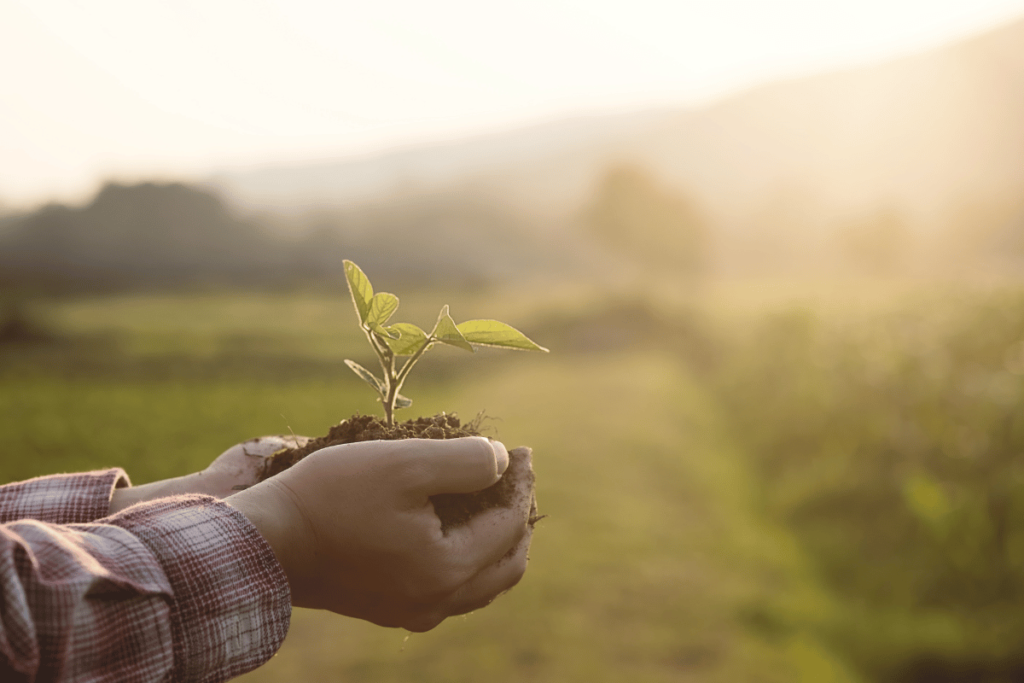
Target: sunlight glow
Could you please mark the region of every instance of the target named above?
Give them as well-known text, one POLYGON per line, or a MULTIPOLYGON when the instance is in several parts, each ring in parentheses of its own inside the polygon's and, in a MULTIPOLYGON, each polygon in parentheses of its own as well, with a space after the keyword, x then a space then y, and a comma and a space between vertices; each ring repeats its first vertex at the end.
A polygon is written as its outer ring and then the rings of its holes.
POLYGON ((940 44, 1024 14, 1024 0, 802 0, 697 2, 693 0, 527 0, 503 4, 464 0, 327 3, 310 0, 230 0, 174 2, 155 0, 96 0, 85 5, 67 0, 0 1, 0 143, 0 204, 25 205, 55 197, 81 197, 105 177, 202 176, 219 167, 350 155, 429 140, 458 137, 571 114, 702 103, 759 82, 883 59, 940 44))

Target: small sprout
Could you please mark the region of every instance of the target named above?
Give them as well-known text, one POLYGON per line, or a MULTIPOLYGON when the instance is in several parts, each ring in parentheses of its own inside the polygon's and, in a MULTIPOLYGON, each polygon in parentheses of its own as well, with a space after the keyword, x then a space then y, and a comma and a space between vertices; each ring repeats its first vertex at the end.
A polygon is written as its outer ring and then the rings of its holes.
POLYGON ((394 424, 394 410, 411 406, 412 401, 399 393, 413 366, 432 345, 442 343, 473 352, 475 345, 520 350, 549 351, 535 343, 513 327, 494 320, 471 320, 457 325, 452 318, 447 305, 443 306, 433 329, 429 333, 410 323, 387 324, 399 305, 398 297, 389 293, 375 293, 368 278, 355 263, 345 260, 344 266, 349 289, 362 329, 378 358, 383 377, 379 378, 366 368, 351 360, 344 361, 350 369, 377 392, 384 407, 386 423, 390 426, 394 424), (400 357, 406 358, 399 366, 400 357))

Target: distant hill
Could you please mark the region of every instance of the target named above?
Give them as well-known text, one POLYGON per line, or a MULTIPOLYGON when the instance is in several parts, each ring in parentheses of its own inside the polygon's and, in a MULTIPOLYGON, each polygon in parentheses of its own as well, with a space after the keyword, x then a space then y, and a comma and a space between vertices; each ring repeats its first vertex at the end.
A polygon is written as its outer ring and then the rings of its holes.
POLYGON ((498 283, 514 276, 600 278, 609 272, 718 274, 854 268, 878 273, 937 266, 942 274, 967 262, 1021 272, 1024 258, 1024 21, 957 44, 879 65, 768 85, 704 108, 681 111, 656 111, 563 121, 463 141, 401 150, 366 158, 222 173, 201 187, 172 184, 107 185, 85 207, 54 206, 0 218, 0 286, 31 284, 69 288, 219 284, 262 286, 338 281, 343 257, 397 280, 498 283))
POLYGON ((0 283, 27 283, 50 287, 112 287, 239 282, 251 284, 281 276, 292 256, 282 250, 282 242, 255 224, 235 217, 217 196, 187 185, 145 183, 137 185, 108 184, 83 208, 53 204, 9 221, 0 240, 0 283))
POLYGON ((1001 201, 1024 191, 1024 27, 1022 21, 957 44, 880 65, 768 85, 700 109, 568 121, 444 145, 427 146, 361 159, 221 174, 212 182, 240 205, 295 209, 312 205, 335 208, 412 190, 436 192, 473 190, 527 214, 569 215, 580 206, 608 166, 620 160, 642 164, 667 182, 698 197, 720 223, 740 226, 757 222, 780 203, 798 206, 809 222, 835 221, 886 205, 897 207, 915 221, 933 224, 965 204, 1001 201))
POLYGON ((677 183, 684 183, 722 208, 758 201, 775 193, 799 191, 836 211, 858 210, 886 200, 929 218, 958 202, 1024 192, 1024 25, 1023 21, 965 42, 877 66, 808 78, 761 88, 706 109, 681 114, 642 135, 635 153, 677 183))
POLYGON ((568 188, 575 197, 583 193, 593 180, 593 168, 603 162, 609 144, 627 144, 636 134, 667 119, 668 112, 653 111, 602 117, 582 117, 472 138, 391 151, 365 157, 221 172, 206 183, 243 207, 287 213, 350 208, 392 197, 484 189, 485 196, 506 201, 517 194, 520 205, 534 204, 531 213, 536 213, 536 199, 562 207, 568 188), (529 174, 536 169, 545 169, 542 182, 533 182, 529 174), (596 151, 601 156, 586 163, 596 151), (557 182, 549 184, 551 175, 557 176, 557 182), (585 172, 576 178, 577 169, 585 172))
POLYGON ((274 230, 275 223, 259 216, 244 218, 209 189, 173 183, 111 184, 107 185, 85 206, 49 205, 23 215, 6 217, 0 224, 0 287, 29 287, 60 291, 90 289, 178 288, 188 286, 274 287, 344 282, 342 260, 349 257, 377 273, 388 273, 392 280, 414 279, 421 284, 442 280, 448 283, 493 281, 530 270, 564 266, 563 250, 548 241, 544 249, 516 217, 472 196, 410 197, 343 213, 324 214, 303 220, 300 231, 274 230))

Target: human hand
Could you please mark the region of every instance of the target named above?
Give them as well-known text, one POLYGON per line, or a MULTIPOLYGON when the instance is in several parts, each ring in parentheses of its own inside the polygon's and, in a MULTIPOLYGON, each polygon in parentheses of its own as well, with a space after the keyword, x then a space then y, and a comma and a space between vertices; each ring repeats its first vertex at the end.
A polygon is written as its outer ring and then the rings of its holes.
MULTIPOLYGON (((473 492, 495 484, 508 466, 510 456, 502 444, 479 436, 448 440, 412 439, 397 441, 374 441, 330 447, 312 454, 284 472, 225 500, 248 517, 271 545, 288 578, 294 606, 325 609, 387 626, 426 632, 449 616, 469 612, 484 606, 517 583, 525 572, 532 528, 528 523, 533 496, 532 479, 519 482, 513 507, 488 510, 444 535, 429 498, 434 494, 473 492)), ((518 452, 529 469, 529 451, 518 452)))
POLYGON ((220 455, 203 471, 193 475, 194 485, 200 489, 189 492, 202 493, 220 498, 224 498, 259 482, 265 459, 283 448, 294 448, 304 446, 309 440, 308 436, 270 436, 258 437, 231 447, 220 455))
POLYGON ((195 493, 224 498, 243 488, 256 484, 259 479, 264 459, 284 447, 302 446, 308 441, 308 437, 294 436, 268 436, 253 439, 233 446, 222 453, 204 470, 178 477, 125 488, 115 489, 110 503, 109 514, 113 514, 135 503, 167 496, 195 493))

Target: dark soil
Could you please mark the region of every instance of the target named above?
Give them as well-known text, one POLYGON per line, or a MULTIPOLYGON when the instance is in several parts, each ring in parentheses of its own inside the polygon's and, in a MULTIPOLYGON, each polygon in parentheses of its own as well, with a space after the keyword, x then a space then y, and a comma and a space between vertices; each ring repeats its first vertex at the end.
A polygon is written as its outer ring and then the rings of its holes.
MULTIPOLYGON (((327 435, 311 439, 303 447, 282 449, 267 459, 260 479, 264 480, 287 469, 309 454, 329 446, 376 440, 397 440, 413 438, 445 439, 479 435, 480 418, 463 425, 457 415, 441 413, 430 417, 422 417, 389 426, 379 417, 356 415, 330 428, 327 435)), ((523 480, 529 489, 533 488, 534 475, 527 462, 528 450, 515 449, 510 452, 509 467, 497 484, 478 492, 463 494, 439 494, 430 499, 441 522, 443 532, 466 523, 476 515, 488 509, 513 506, 517 483, 523 480)), ((531 526, 539 519, 534 498, 530 513, 531 526)))

